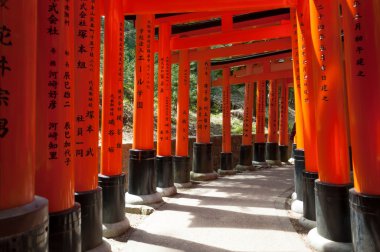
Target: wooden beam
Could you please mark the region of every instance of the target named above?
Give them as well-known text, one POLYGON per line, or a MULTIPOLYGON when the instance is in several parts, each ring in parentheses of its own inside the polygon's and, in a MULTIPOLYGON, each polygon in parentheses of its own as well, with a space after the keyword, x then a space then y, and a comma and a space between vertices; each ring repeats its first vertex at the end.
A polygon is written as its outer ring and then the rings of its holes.
POLYGON ((250 64, 257 64, 259 63, 272 61, 280 59, 288 58, 292 57, 292 56, 291 52, 288 52, 284 53, 272 56, 263 57, 256 59, 252 59, 244 60, 237 62, 230 63, 221 65, 212 65, 211 70, 218 70, 223 68, 224 67, 229 67, 229 68, 233 67, 242 66, 250 64))
POLYGON ((124 12, 127 15, 145 14, 168 13, 202 12, 220 11, 252 11, 266 9, 273 9, 295 7, 297 0, 206 0, 193 0, 189 1, 179 0, 167 0, 163 1, 153 0, 123 0, 124 12))
MULTIPOLYGON (((204 53, 196 50, 190 51, 189 58, 190 61, 197 61, 201 59, 211 59, 247 55, 256 54, 273 51, 278 51, 287 50, 291 48, 291 42, 290 38, 284 38, 280 39, 267 41, 261 41, 256 43, 246 44, 242 44, 234 45, 230 47, 226 47, 213 49, 207 49, 204 53)), ((178 53, 172 54, 172 63, 178 63, 179 59, 178 53)))
MULTIPOLYGON (((211 62, 212 66, 220 65, 224 65, 232 63, 239 64, 241 61, 252 60, 256 59, 265 58, 269 56, 274 56, 281 55, 284 53, 288 52, 290 53, 291 52, 290 48, 289 50, 283 51, 269 52, 258 54, 250 55, 241 57, 237 57, 221 60, 215 60, 211 62)), ((271 62, 268 62, 268 67, 270 63, 271 62)))
MULTIPOLYGON (((253 74, 237 77, 234 76, 230 77, 230 85, 234 85, 243 84, 254 81, 273 80, 279 79, 290 78, 294 75, 292 70, 283 70, 285 71, 281 71, 266 73, 253 74)), ((222 85, 222 80, 223 79, 219 78, 216 80, 212 81, 212 87, 217 87, 222 85)))
MULTIPOLYGON (((183 33, 190 32, 194 32, 210 28, 216 28, 221 26, 222 24, 220 17, 209 20, 204 20, 201 22, 194 22, 185 24, 181 24, 173 25, 172 30, 172 34, 174 35, 178 34, 182 35, 183 33)), ((243 23, 249 21, 253 21, 270 17, 274 17, 285 14, 290 14, 289 9, 285 8, 280 9, 276 9, 261 11, 257 11, 244 14, 236 15, 232 15, 233 23, 236 24, 243 23)), ((234 12, 225 12, 225 15, 232 14, 234 12)))
POLYGON ((222 32, 228 32, 233 30, 234 29, 233 25, 234 25, 233 19, 233 15, 229 14, 226 14, 221 17, 222 24, 221 29, 222 27, 222 32))
POLYGON ((269 64, 271 65, 270 68, 271 66, 271 71, 275 72, 277 71, 288 70, 293 69, 293 62, 291 60, 287 60, 287 61, 281 63, 275 62, 277 63, 273 63, 269 64))
MULTIPOLYGON (((266 25, 267 26, 280 25, 281 23, 285 23, 290 22, 290 14, 275 14, 277 15, 261 18, 249 20, 246 16, 248 15, 243 15, 236 17, 237 21, 236 23, 233 23, 233 28, 237 30, 238 29, 245 29, 249 28, 253 26, 257 27, 258 26, 262 26, 266 25)), ((182 33, 178 36, 184 37, 197 36, 202 35, 206 35, 204 34, 210 35, 213 33, 222 32, 221 26, 217 26, 215 27, 197 30, 182 33)), ((176 55, 176 62, 178 62, 178 53, 172 55, 176 55)), ((155 52, 157 52, 157 46, 155 46, 155 52)), ((176 15, 178 16, 182 16, 187 14, 176 15)), ((278 12, 281 13, 282 12, 281 8, 278 12)), ((229 12, 218 12, 220 13, 227 13, 229 12)), ((155 44, 158 44, 158 41, 155 41, 155 44)), ((187 15, 192 15, 191 13, 187 15)), ((263 16, 263 14, 260 15, 263 16)))
POLYGON ((268 27, 258 28, 252 28, 244 30, 236 30, 228 32, 216 34, 198 36, 194 37, 186 38, 173 37, 171 41, 171 50, 179 50, 183 49, 194 48, 207 47, 215 45, 246 42, 251 41, 258 40, 264 40, 270 38, 279 38, 290 37, 291 28, 290 24, 283 24, 281 25, 268 27))
POLYGON ((277 72, 291 70, 293 69, 293 65, 291 60, 281 63, 277 63, 265 64, 265 66, 261 65, 257 65, 257 63, 253 64, 254 63, 248 64, 244 68, 240 69, 233 72, 233 76, 237 77, 241 77, 246 75, 250 72, 247 72, 247 67, 248 69, 252 67, 253 71, 249 74, 260 74, 264 72, 277 72))
MULTIPOLYGON (((251 28, 254 26, 256 27, 266 25, 279 25, 284 20, 290 20, 290 15, 288 14, 281 14, 283 15, 278 15, 276 16, 263 18, 254 20, 250 20, 237 23, 234 23, 233 26, 234 29, 242 29, 251 28)), ((179 33, 180 37, 200 36, 201 35, 210 35, 214 33, 222 32, 221 26, 215 26, 217 27, 213 27, 184 32, 179 33)))
POLYGON ((240 15, 248 12, 246 11, 226 11, 222 12, 208 12, 194 13, 190 13, 172 16, 160 18, 155 19, 155 25, 159 25, 163 23, 169 23, 173 25, 178 24, 192 22, 208 20, 216 18, 219 18, 225 15, 240 15))

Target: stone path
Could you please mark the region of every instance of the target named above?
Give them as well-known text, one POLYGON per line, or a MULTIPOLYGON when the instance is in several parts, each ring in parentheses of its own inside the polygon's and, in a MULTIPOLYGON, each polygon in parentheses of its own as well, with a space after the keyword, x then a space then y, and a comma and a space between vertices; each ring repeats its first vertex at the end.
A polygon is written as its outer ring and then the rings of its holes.
POLYGON ((293 191, 293 168, 289 166, 262 170, 254 172, 247 172, 229 177, 222 177, 215 181, 197 184, 191 189, 180 190, 177 196, 173 198, 165 198, 166 203, 143 221, 130 236, 126 243, 119 242, 115 247, 112 243, 113 251, 140 251, 144 252, 175 251, 192 251, 196 252, 211 251, 264 251, 293 252, 311 251, 302 239, 300 235, 296 233, 289 219, 285 205, 285 201, 293 191))

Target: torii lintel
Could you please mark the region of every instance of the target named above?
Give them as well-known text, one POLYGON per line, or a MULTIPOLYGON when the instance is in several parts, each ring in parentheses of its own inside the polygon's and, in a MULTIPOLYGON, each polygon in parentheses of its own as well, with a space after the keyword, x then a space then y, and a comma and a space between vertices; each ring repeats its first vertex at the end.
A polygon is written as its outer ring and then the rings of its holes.
POLYGON ((124 13, 129 15, 140 14, 172 13, 204 12, 217 11, 250 11, 274 9, 295 7, 297 0, 270 0, 272 1, 264 0, 210 0, 206 1, 202 0, 182 1, 174 0, 159 1, 143 0, 124 0, 123 4, 124 8, 124 13))

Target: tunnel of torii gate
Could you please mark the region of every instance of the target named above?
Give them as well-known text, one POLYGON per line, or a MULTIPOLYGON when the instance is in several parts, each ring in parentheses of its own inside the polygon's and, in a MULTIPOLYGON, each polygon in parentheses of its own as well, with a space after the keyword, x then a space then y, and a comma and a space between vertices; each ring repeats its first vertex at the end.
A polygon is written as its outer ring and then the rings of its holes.
POLYGON ((206 181, 243 172, 283 165, 294 159, 294 189, 291 208, 316 226, 307 237, 318 251, 328 251, 324 245, 335 246, 341 251, 380 251, 380 109, 380 15, 380 5, 378 0, 211 0, 207 1, 89 0, 0 0, 0 251, 82 251, 95 249, 111 251, 103 242, 102 237, 116 237, 128 230, 129 222, 125 215, 126 205, 150 205, 176 194, 176 188, 191 187, 193 181, 206 181), (133 146, 129 151, 127 171, 122 166, 123 101, 124 63, 124 20, 133 20, 136 31, 135 67, 133 110, 133 146), (222 151, 219 156, 221 166, 214 170, 210 133, 211 91, 213 87, 222 87, 223 109, 222 151), (233 150, 231 140, 231 85, 245 85, 243 131, 238 164, 233 166, 233 150), (190 62, 198 64, 196 142, 189 148, 190 62), (179 64, 176 136, 171 135, 172 64, 179 64), (294 143, 289 141, 288 114, 289 87, 294 90, 296 131, 294 143), (104 72, 100 73, 101 17, 104 17, 104 72), (154 87, 158 90, 156 146, 154 140, 154 87), (103 74, 101 118, 99 114, 100 75, 103 74), (155 57, 158 53, 158 83, 154 81, 155 57), (252 135, 253 113, 256 119, 256 132, 252 135), (219 78, 212 79, 212 71, 222 72, 219 78), (99 132, 101 131, 101 148, 98 152, 99 132), (266 109, 270 117, 266 126, 266 109), (171 144, 175 137, 175 149, 171 144))

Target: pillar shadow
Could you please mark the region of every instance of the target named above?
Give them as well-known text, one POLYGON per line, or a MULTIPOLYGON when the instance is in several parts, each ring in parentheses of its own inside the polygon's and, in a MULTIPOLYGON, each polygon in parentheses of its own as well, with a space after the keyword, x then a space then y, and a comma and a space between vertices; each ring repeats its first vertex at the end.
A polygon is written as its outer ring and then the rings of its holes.
MULTIPOLYGON (((128 248, 128 243, 131 241, 159 246, 162 247, 172 249, 183 251, 196 251, 201 252, 205 251, 210 252, 227 252, 230 250, 227 250, 207 245, 187 240, 168 236, 152 234, 142 230, 137 229, 132 235, 127 243, 127 250, 128 248)), ((136 249, 132 251, 137 251, 136 249)), ((128 250, 131 251, 133 250, 128 250)), ((138 250, 141 251, 143 250, 138 250)))
MULTIPOLYGON (((290 228, 284 230, 283 226, 277 224, 286 222, 292 227, 291 223, 284 208, 284 216, 278 216, 276 212, 272 213, 275 215, 267 215, 255 213, 255 209, 249 209, 249 207, 241 207, 238 212, 236 211, 194 206, 172 204, 165 208, 159 211, 172 211, 189 213, 192 218, 189 228, 203 228, 207 227, 216 228, 226 228, 249 229, 275 230, 282 231, 295 231, 294 229, 290 228), (247 213, 247 211, 252 211, 251 213, 247 213)), ((271 209, 267 211, 278 211, 272 203, 271 209)))

